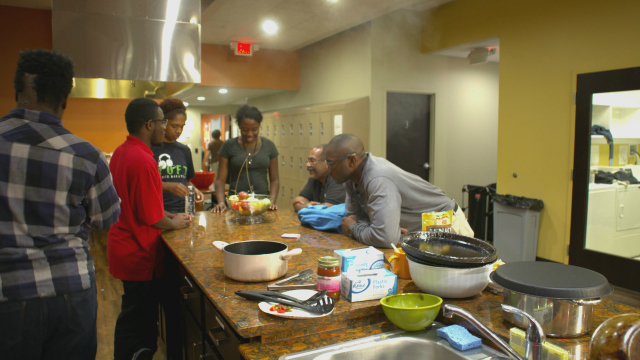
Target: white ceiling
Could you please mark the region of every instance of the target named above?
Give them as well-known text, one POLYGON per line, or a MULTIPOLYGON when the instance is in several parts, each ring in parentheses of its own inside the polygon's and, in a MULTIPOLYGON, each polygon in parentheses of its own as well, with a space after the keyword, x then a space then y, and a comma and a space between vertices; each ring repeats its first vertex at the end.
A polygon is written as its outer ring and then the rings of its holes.
POLYGON ((173 95, 189 103, 189 106, 216 106, 232 104, 241 105, 247 103, 247 99, 259 97, 281 92, 284 90, 274 89, 240 88, 225 87, 229 92, 225 94, 220 94, 219 91, 222 87, 194 85, 194 86, 173 95), (197 98, 202 96, 206 98, 203 101, 197 100, 197 98))
POLYGON ((227 44, 236 41, 256 43, 262 48, 282 50, 296 50, 345 30, 401 8, 410 8, 422 11, 453 0, 214 0, 202 13, 202 43, 227 44), (277 35, 269 35, 262 32, 261 25, 266 20, 273 20, 280 26, 277 35))

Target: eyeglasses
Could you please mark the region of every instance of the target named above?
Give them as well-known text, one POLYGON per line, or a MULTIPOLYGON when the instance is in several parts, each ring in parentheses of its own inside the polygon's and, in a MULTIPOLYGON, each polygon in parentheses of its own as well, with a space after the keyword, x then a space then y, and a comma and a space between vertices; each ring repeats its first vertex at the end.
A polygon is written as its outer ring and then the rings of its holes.
POLYGON ((328 161, 326 162, 329 167, 331 167, 338 162, 347 158, 351 156, 356 155, 355 151, 354 153, 347 154, 339 158, 332 161, 328 161))
POLYGON ((150 119, 151 121, 156 122, 161 122, 162 127, 163 126, 166 126, 168 122, 168 119, 150 119))
POLYGON ((326 162, 325 160, 320 160, 313 158, 309 158, 308 157, 307 162, 313 165, 317 162, 325 161, 326 162))

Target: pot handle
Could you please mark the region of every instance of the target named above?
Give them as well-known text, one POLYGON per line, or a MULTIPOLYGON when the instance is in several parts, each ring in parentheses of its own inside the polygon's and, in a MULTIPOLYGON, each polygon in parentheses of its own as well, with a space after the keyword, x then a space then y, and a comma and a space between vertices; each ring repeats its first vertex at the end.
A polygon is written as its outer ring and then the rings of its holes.
POLYGON ((214 241, 213 244, 214 247, 219 250, 222 251, 224 247, 228 245, 228 243, 221 241, 214 241))
POLYGON ((573 299, 563 299, 562 301, 566 302, 572 305, 576 305, 580 306, 587 305, 595 305, 601 302, 602 298, 598 298, 596 299, 589 300, 573 299))
POLYGON ((284 261, 288 260, 294 256, 297 255, 301 254, 302 250, 301 248, 297 248, 290 251, 281 254, 279 258, 284 261))

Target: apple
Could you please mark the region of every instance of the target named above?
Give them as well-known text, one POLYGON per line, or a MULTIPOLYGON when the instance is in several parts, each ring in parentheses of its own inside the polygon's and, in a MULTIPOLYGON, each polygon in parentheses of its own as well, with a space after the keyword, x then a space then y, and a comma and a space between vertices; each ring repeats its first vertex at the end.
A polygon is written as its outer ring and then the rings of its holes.
POLYGON ((240 209, 241 203, 238 201, 233 201, 231 204, 231 206, 235 211, 239 211, 240 209))
POLYGON ((231 202, 236 201, 240 200, 239 199, 238 195, 232 195, 228 197, 228 200, 231 202))
POLYGON ((249 210, 250 208, 250 204, 251 206, 250 202, 246 201, 242 201, 241 205, 240 206, 241 208, 245 210, 249 210))
POLYGON ((243 202, 239 209, 239 214, 244 216, 248 216, 251 215, 251 212, 249 208, 245 207, 245 203, 243 202))
POLYGON ((248 197, 248 193, 243 191, 238 194, 239 201, 240 200, 244 200, 248 197))

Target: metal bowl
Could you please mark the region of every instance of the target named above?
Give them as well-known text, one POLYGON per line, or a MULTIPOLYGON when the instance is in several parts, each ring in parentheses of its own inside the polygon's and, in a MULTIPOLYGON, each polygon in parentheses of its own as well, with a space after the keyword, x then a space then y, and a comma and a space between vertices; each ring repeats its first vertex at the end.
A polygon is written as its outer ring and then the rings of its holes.
POLYGON ((459 234, 423 231, 417 231, 402 235, 399 243, 406 254, 410 255, 417 260, 438 266, 463 268, 480 267, 496 261, 497 257, 497 250, 488 242, 459 234))

